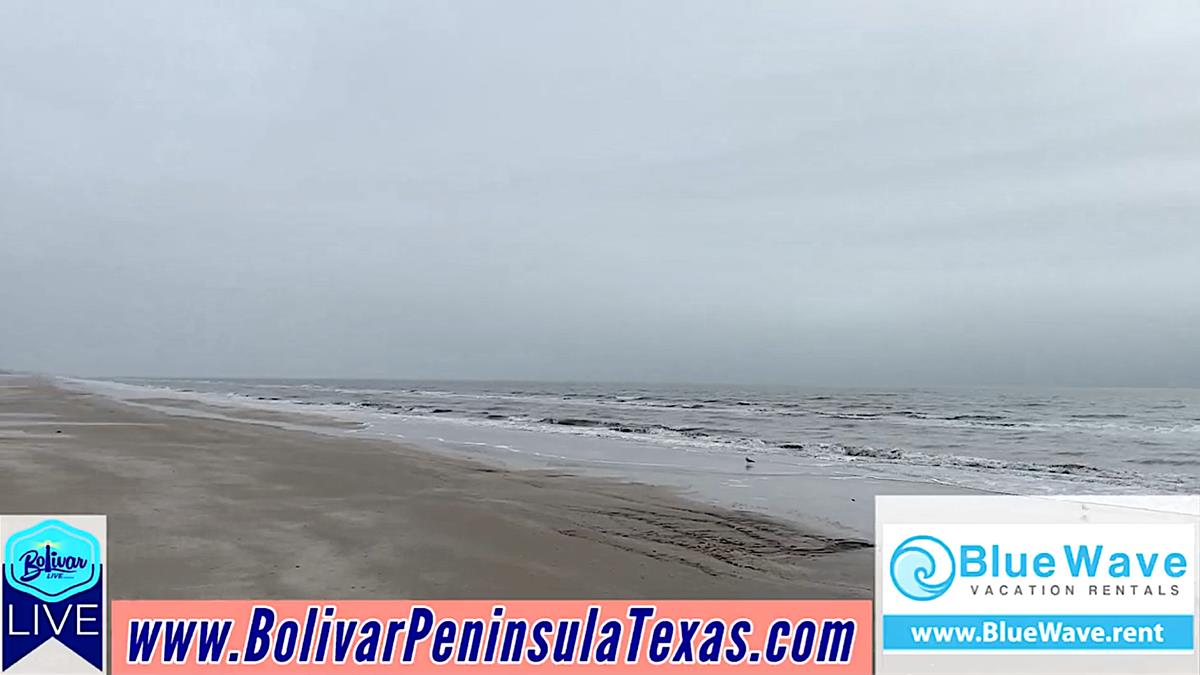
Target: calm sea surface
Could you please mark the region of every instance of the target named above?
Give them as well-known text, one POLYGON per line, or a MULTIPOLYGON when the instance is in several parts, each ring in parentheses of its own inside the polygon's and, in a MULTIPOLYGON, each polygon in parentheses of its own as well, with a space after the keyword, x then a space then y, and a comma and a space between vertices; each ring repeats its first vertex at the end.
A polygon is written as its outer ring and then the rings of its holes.
POLYGON ((586 436, 593 447, 601 438, 669 447, 707 458, 728 456, 730 460, 830 466, 875 477, 922 480, 957 486, 1017 492, 1200 493, 1200 389, 1059 389, 955 388, 888 390, 632 384, 330 380, 124 380, 123 382, 178 390, 320 406, 328 410, 369 411, 398 425, 437 422, 440 428, 515 430, 540 434, 564 444, 586 436))

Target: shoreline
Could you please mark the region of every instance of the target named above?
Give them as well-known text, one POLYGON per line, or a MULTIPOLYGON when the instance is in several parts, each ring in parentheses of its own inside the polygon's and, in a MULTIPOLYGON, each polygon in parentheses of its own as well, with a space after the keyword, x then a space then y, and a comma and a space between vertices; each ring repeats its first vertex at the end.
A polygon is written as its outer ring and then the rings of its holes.
POLYGON ((547 469, 511 469, 429 451, 402 442, 283 427, 314 425, 312 416, 230 410, 242 420, 165 412, 59 386, 44 377, 0 375, 0 513, 104 513, 109 516, 111 592, 115 598, 584 598, 870 598, 874 550, 867 538, 838 536, 759 514, 707 505, 662 488, 547 469))
POLYGON ((502 469, 546 471, 603 480, 653 485, 692 500, 722 508, 755 513, 830 537, 874 540, 874 497, 878 495, 953 494, 996 494, 1000 492, 902 476, 863 475, 857 466, 757 454, 752 465, 736 454, 695 452, 641 438, 616 438, 502 428, 486 424, 471 424, 455 418, 415 417, 343 405, 305 403, 284 399, 256 398, 240 394, 196 391, 155 384, 134 384, 103 380, 56 378, 67 388, 100 394, 136 406, 174 415, 213 417, 230 420, 264 419, 289 428, 345 437, 379 439, 413 445, 439 456, 477 461, 502 469))

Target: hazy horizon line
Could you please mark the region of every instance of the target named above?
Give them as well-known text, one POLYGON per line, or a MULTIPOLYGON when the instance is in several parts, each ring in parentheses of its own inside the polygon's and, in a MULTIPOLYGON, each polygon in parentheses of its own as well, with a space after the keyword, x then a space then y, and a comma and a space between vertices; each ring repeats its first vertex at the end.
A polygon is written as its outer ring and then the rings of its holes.
POLYGON ((37 371, 19 371, 0 369, 0 374, 60 377, 89 380, 114 381, 137 379, 190 381, 211 380, 215 381, 348 382, 420 382, 484 384, 488 383, 621 385, 638 386, 738 387, 849 390, 874 389, 907 390, 934 389, 1037 389, 1150 390, 1200 390, 1200 385, 1178 384, 1089 384, 984 382, 978 383, 930 383, 920 384, 864 383, 847 384, 815 383, 705 381, 634 380, 630 379, 498 378, 396 376, 321 376, 219 375, 77 374, 37 371))

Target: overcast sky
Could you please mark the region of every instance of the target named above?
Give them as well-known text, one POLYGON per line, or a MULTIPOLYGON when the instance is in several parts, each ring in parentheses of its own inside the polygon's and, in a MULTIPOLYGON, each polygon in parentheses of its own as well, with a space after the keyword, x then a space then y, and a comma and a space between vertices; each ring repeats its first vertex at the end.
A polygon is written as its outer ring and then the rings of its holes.
POLYGON ((0 2, 0 367, 79 374, 663 380, 849 385, 966 384, 1200 385, 1200 6, 1195 1, 1031 2, 532 2, 31 2, 0 2))

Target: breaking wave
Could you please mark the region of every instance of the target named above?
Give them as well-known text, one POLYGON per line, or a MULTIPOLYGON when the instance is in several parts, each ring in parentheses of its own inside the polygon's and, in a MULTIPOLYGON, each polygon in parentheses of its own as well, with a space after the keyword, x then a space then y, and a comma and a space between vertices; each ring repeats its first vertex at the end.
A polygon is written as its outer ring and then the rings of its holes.
POLYGON ((771 455, 790 462, 835 462, 871 468, 877 473, 966 485, 1003 483, 1004 476, 1035 480, 1043 477, 1091 488, 1195 492, 1200 486, 1200 391, 1162 390, 1148 392, 967 390, 813 391, 747 387, 618 385, 571 383, 301 382, 269 381, 158 381, 151 385, 235 394, 261 400, 354 407, 378 413, 548 433, 596 436, 680 446, 690 452, 771 455))

